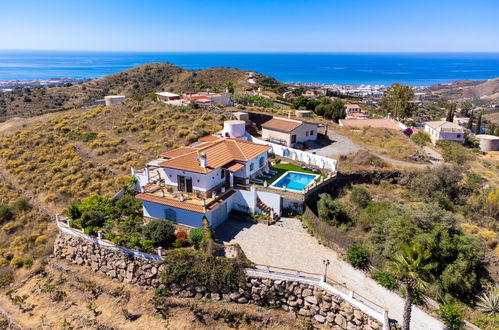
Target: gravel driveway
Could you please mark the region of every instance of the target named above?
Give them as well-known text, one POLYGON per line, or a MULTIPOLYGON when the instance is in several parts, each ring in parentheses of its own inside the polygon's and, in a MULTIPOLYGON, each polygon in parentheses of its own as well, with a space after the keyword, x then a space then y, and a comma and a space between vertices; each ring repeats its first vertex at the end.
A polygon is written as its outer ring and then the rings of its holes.
MULTIPOLYGON (((317 273, 321 273, 325 270, 321 260, 329 259, 331 264, 328 270, 328 276, 341 283, 355 290, 359 294, 380 305, 388 307, 390 318, 395 319, 402 323, 403 307, 404 303, 403 298, 379 285, 373 280, 343 261, 335 251, 319 244, 315 238, 311 236, 302 228, 299 220, 291 218, 284 218, 275 225, 269 226, 262 224, 252 224, 230 219, 216 229, 216 238, 225 243, 238 243, 251 261, 256 263, 317 273)), ((411 329, 443 329, 443 325, 438 321, 415 306, 412 316, 411 329)))
POLYGON ((331 144, 323 147, 319 149, 313 149, 317 154, 322 156, 336 158, 342 155, 349 154, 357 151, 363 149, 359 145, 355 144, 351 139, 343 135, 339 134, 330 128, 327 135, 332 142, 331 144))

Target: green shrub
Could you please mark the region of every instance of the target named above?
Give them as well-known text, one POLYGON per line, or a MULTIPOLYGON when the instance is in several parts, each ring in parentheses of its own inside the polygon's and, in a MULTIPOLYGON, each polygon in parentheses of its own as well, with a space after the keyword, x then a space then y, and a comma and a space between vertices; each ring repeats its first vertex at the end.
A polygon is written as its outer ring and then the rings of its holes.
POLYGON ((352 202, 362 208, 365 208, 372 199, 370 195, 369 190, 364 187, 357 186, 352 189, 352 190, 350 198, 351 202, 352 202))
POLYGON ((244 269, 251 265, 248 261, 242 258, 232 259, 214 256, 194 250, 180 249, 175 249, 167 252, 163 263, 164 269, 161 275, 161 279, 162 283, 175 283, 205 285, 209 285, 221 288, 238 288, 241 284, 245 282, 245 276, 244 269))
POLYGON ((30 206, 29 203, 29 199, 26 197, 18 197, 14 202, 12 206, 13 208, 14 209, 20 212, 23 211, 28 210, 30 206))
POLYGON ((358 244, 354 242, 350 247, 347 253, 347 260, 350 264, 356 268, 363 269, 367 267, 369 260, 369 254, 367 250, 358 244))
POLYGON ((201 228, 194 228, 196 229, 192 229, 189 233, 189 240, 192 245, 197 249, 200 247, 200 244, 203 238, 203 229, 201 228))
POLYGON ((380 284, 386 288, 393 290, 397 288, 397 282, 395 277, 388 273, 383 271, 374 271, 372 275, 373 279, 374 279, 380 284))
POLYGON ((97 133, 93 132, 88 132, 83 135, 82 140, 84 142, 90 142, 95 139, 97 138, 97 133))
POLYGON ((437 145, 440 149, 443 157, 445 161, 450 162, 456 163, 459 165, 463 165, 466 163, 475 159, 475 156, 472 151, 456 142, 450 141, 441 140, 437 142, 437 145))
POLYGON ((2 222, 7 220, 11 218, 12 214, 9 206, 7 205, 1 205, 0 208, 0 221, 2 222))
POLYGON ((411 139, 418 145, 421 146, 425 146, 432 141, 429 134, 423 131, 419 131, 414 134, 411 135, 411 139))
POLYGON ((323 193, 320 196, 319 202, 317 204, 319 217, 324 221, 333 226, 338 226, 342 224, 347 224, 350 220, 347 214, 344 210, 343 206, 339 200, 335 200, 328 194, 323 193))
POLYGON ((170 291, 165 287, 163 286, 159 286, 161 287, 156 287, 154 290, 154 296, 159 297, 167 297, 171 295, 170 291))
POLYGON ((459 307, 455 305, 449 304, 445 304, 439 309, 438 313, 444 322, 445 325, 451 329, 462 329, 464 325, 464 314, 463 310, 459 307))
POLYGON ((164 248, 170 247, 175 240, 175 229, 173 225, 170 221, 157 219, 159 220, 154 220, 145 225, 142 230, 145 238, 152 241, 155 247, 159 247, 160 246, 164 248))

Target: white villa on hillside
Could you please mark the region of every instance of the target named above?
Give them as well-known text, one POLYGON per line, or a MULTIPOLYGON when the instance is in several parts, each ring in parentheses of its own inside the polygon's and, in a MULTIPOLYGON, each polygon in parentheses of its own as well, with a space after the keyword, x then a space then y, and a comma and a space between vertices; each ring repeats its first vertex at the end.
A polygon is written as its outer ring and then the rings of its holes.
POLYGON ((437 141, 442 140, 454 141, 463 144, 465 141, 465 129, 462 127, 454 123, 446 121, 433 121, 431 122, 426 122, 424 128, 425 132, 426 132, 430 135, 432 143, 436 144, 437 141))
POLYGON ((303 121, 285 118, 274 117, 270 120, 262 124, 262 139, 274 143, 290 147, 294 146, 298 143, 303 143, 307 141, 312 141, 317 139, 317 131, 318 125, 313 123, 308 123, 303 121))
POLYGON ((207 136, 188 146, 178 148, 161 154, 159 158, 150 162, 141 170, 132 169, 132 175, 138 179, 138 187, 141 193, 135 197, 143 202, 143 212, 145 217, 164 219, 170 220, 178 224, 190 227, 200 227, 205 217, 214 229, 226 220, 230 211, 234 210, 251 214, 258 213, 268 215, 269 222, 279 219, 282 208, 292 208, 301 210, 307 194, 311 192, 325 180, 329 179, 336 170, 336 160, 255 139, 256 143, 248 141, 253 138, 244 131, 245 121, 233 121, 224 122, 224 129, 216 135, 207 136), (291 162, 301 163, 308 168, 313 168, 319 174, 321 169, 327 177, 310 172, 292 171, 279 172, 272 169, 269 163, 269 152, 284 158, 288 154, 291 162))

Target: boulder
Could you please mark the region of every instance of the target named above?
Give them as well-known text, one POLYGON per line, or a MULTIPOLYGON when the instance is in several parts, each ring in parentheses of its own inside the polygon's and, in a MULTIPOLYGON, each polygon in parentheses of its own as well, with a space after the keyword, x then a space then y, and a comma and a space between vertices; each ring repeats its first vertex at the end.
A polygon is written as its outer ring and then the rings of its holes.
POLYGON ((347 324, 346 318, 339 314, 337 314, 334 321, 337 325, 344 329, 346 328, 347 324))
POLYGON ((322 324, 323 323, 326 321, 326 318, 323 316, 319 314, 315 314, 317 315, 314 315, 314 319, 318 322, 322 324))

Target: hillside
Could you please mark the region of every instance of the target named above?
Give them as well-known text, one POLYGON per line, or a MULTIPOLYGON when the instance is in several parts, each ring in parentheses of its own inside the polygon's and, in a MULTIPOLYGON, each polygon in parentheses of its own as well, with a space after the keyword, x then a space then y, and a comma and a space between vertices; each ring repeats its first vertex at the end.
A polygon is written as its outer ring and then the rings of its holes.
POLYGON ((474 99, 483 98, 494 103, 499 101, 499 78, 496 78, 483 81, 477 81, 461 80, 450 83, 430 86, 428 89, 433 94, 441 96, 451 100, 474 99))
MULTIPOLYGON (((255 87, 247 82, 247 72, 236 69, 216 68, 194 71, 181 68, 168 63, 149 63, 121 72, 73 86, 45 88, 20 88, 10 92, 0 93, 0 122, 12 117, 28 117, 46 113, 83 107, 93 105, 95 100, 102 99, 105 95, 116 94, 124 95, 131 98, 143 98, 154 92, 161 91, 168 91, 180 93, 190 91, 198 91, 201 80, 206 88, 216 88, 221 91, 225 89, 224 85, 228 82, 232 82, 236 91, 240 91, 255 87)), ((258 78, 264 83, 271 78, 262 76, 258 78)))

